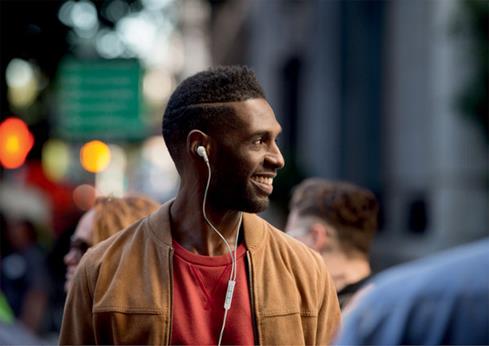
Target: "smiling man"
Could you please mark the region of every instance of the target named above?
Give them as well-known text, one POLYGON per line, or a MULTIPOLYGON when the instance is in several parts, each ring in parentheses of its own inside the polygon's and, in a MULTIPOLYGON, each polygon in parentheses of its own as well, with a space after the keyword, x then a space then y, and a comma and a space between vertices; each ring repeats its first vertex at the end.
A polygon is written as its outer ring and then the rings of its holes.
POLYGON ((285 163, 276 141, 281 128, 253 72, 245 67, 231 66, 211 69, 192 76, 182 82, 172 94, 163 118, 163 136, 181 178, 180 188, 175 199, 163 204, 157 212, 127 228, 118 235, 88 251, 78 269, 66 304, 60 340, 60 344, 237 344, 242 345, 329 344, 339 325, 340 314, 334 286, 319 255, 275 228, 254 214, 267 209, 273 188, 273 179, 285 163))

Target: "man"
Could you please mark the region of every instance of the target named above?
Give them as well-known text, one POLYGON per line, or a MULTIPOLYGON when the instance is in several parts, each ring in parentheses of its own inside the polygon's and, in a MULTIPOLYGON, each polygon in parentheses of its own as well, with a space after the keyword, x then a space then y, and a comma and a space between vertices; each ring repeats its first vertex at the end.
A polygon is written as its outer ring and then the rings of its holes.
POLYGON ((352 303, 345 315, 344 326, 337 341, 337 345, 489 345, 489 277, 488 273, 489 261, 489 237, 479 241, 453 249, 410 263, 390 269, 374 278, 372 286, 352 303))
POLYGON ((65 291, 68 292, 71 287, 74 274, 84 253, 92 246, 108 238, 114 234, 130 225, 139 219, 149 214, 159 208, 159 204, 148 197, 137 195, 135 196, 127 196, 119 198, 115 197, 98 197, 95 201, 94 205, 81 217, 79 222, 72 237, 69 251, 64 257, 64 262, 66 266, 66 272, 65 291))
POLYGON ((220 344, 329 344, 339 324, 339 308, 333 284, 320 257, 303 245, 284 234, 254 214, 267 208, 277 170, 284 166, 284 160, 276 143, 281 128, 253 73, 247 67, 221 67, 196 74, 183 81, 171 96, 163 118, 163 136, 181 178, 180 188, 175 199, 164 204, 159 210, 88 251, 81 262, 67 299, 60 340, 61 344, 220 344))
POLYGON ((311 178, 305 180, 295 188, 290 205, 290 212, 286 227, 287 232, 321 254, 331 274, 337 290, 341 308, 345 307, 355 292, 366 283, 372 273, 369 261, 369 247, 377 227, 378 204, 373 193, 363 188, 348 183, 328 181, 320 178, 311 178))

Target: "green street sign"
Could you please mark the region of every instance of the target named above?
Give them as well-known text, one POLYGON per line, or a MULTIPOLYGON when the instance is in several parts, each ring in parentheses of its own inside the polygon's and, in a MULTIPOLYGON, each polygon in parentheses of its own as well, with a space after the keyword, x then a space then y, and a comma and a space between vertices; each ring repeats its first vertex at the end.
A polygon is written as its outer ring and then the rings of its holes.
POLYGON ((148 135, 148 127, 142 118, 141 95, 141 78, 142 72, 139 62, 135 59, 99 60, 77 60, 69 58, 63 61, 60 65, 57 78, 57 105, 55 127, 56 134, 67 139, 80 140, 86 140, 95 138, 109 140, 140 139, 148 135))

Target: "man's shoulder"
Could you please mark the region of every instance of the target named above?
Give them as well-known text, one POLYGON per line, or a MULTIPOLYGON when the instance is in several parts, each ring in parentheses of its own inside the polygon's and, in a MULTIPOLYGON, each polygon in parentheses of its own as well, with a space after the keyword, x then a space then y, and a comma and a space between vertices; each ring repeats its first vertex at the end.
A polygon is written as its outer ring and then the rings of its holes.
POLYGON ((140 293, 149 287, 162 287, 162 283, 168 280, 169 258, 168 260, 169 247, 161 241, 155 233, 164 231, 160 228, 156 229, 151 224, 152 214, 140 220, 90 249, 82 258, 74 280, 77 286, 88 289, 92 298, 94 311, 111 311, 111 309, 118 309, 118 311, 131 311, 135 309, 139 311, 161 312, 162 304, 158 289, 150 294, 140 295, 140 293))
POLYGON ((367 342, 373 344, 425 344, 428 339, 430 344, 448 343, 461 344, 486 344, 489 336, 487 332, 488 309, 489 297, 487 293, 489 278, 486 274, 489 263, 489 238, 477 242, 446 251, 399 266, 390 269, 380 274, 372 280, 372 285, 345 315, 344 327, 337 344, 361 344, 367 342), (472 316, 470 323, 471 333, 467 333, 467 317, 472 316), (397 333, 401 328, 407 333, 397 333), (368 319, 368 325, 361 322, 368 319))
POLYGON ((439 253, 391 268, 374 276, 371 281, 371 288, 366 293, 364 299, 358 304, 359 311, 367 311, 374 305, 378 315, 389 314, 393 311, 403 311, 407 309, 420 310, 460 299, 470 300, 472 296, 478 299, 481 291, 486 289, 489 282, 489 277, 485 275, 489 261, 487 254, 489 247, 489 237, 488 239, 452 249, 446 250, 439 253), (421 304, 421 302, 430 302, 431 304, 421 304), (401 294, 403 299, 399 300, 401 294), (464 280, 459 279, 464 276, 464 280))
POLYGON ((263 225, 264 232, 263 239, 263 249, 269 251, 280 254, 281 258, 288 258, 292 262, 299 264, 304 267, 304 269, 317 271, 318 270, 323 270, 324 262, 319 254, 301 242, 297 240, 260 217, 255 215, 255 216, 263 225))
POLYGON ((458 290, 466 292, 477 287, 473 283, 467 287, 464 280, 460 280, 460 276, 464 275, 467 279, 471 278, 475 282, 489 282, 488 275, 479 275, 485 273, 489 264, 489 256, 487 256, 489 249, 489 238, 443 251, 433 255, 389 269, 384 272, 379 274, 374 280, 376 285, 383 287, 387 290, 392 289, 401 288, 405 291, 419 292, 420 295, 429 295, 438 296, 439 292, 453 291, 458 290))
POLYGON ((319 259, 319 254, 306 245, 302 242, 294 238, 288 234, 281 230, 271 225, 270 224, 271 240, 283 246, 287 247, 288 250, 292 251, 296 254, 301 254, 305 256, 312 256, 319 259))
POLYGON ((108 261, 113 260, 117 257, 121 256, 124 252, 136 242, 144 241, 148 237, 147 222, 147 218, 142 218, 131 225, 108 238, 93 246, 85 253, 80 264, 86 266, 84 267, 92 268, 108 261))
POLYGON ((145 217, 138 220, 124 229, 116 233, 110 237, 90 248, 83 257, 85 262, 93 264, 99 264, 106 261, 115 259, 129 252, 133 252, 137 248, 147 246, 148 243, 153 244, 150 246, 158 246, 162 247, 171 242, 163 238, 170 233, 169 224, 163 222, 168 212, 168 203, 164 203, 159 209, 145 217))

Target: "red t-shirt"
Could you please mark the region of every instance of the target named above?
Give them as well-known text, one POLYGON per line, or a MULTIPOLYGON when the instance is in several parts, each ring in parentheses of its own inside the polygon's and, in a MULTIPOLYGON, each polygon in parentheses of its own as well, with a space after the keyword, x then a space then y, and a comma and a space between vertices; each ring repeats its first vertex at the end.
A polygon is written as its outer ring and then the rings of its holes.
MULTIPOLYGON (((218 256, 203 256, 190 252, 174 241, 173 242, 175 253, 173 264, 173 308, 171 345, 217 345, 224 315, 224 301, 232 264, 230 255, 218 256)), ((254 339, 247 274, 245 260, 246 247, 242 244, 237 247, 237 275, 233 298, 230 309, 228 313, 222 341, 222 345, 254 345, 254 339)))

